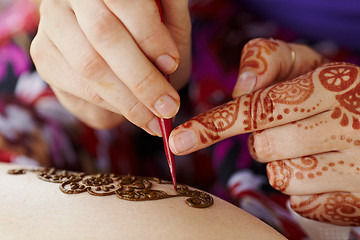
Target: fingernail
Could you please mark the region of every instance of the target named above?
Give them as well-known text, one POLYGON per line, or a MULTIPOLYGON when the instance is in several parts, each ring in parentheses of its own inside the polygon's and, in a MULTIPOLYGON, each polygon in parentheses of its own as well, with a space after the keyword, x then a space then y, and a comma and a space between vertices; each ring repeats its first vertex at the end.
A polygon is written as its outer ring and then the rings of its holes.
POLYGON ((157 117, 154 118, 149 122, 147 126, 150 131, 151 131, 158 136, 162 136, 161 128, 160 127, 157 117))
POLYGON ((179 106, 175 101, 173 98, 168 95, 166 95, 161 97, 155 102, 154 107, 159 114, 164 118, 170 118, 176 114, 179 108, 179 106))
POLYGON ((234 88, 234 94, 232 94, 236 97, 246 94, 247 94, 253 91, 255 87, 257 81, 257 77, 255 73, 248 71, 243 73, 239 76, 238 81, 235 87, 234 88))
POLYGON ((166 73, 169 74, 173 72, 177 69, 178 65, 178 62, 172 57, 168 55, 163 55, 159 57, 158 57, 155 62, 156 65, 162 73, 166 73))
POLYGON ((169 140, 171 150, 176 154, 179 154, 187 151, 195 147, 196 143, 196 138, 193 131, 182 131, 173 136, 171 136, 170 141, 169 140))

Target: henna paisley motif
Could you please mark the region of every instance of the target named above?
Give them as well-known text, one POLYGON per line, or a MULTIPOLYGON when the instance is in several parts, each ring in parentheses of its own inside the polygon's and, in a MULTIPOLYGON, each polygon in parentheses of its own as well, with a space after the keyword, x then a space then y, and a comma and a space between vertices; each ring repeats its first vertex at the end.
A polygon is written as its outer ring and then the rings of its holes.
POLYGON ((280 191, 285 191, 289 186, 291 179, 294 178, 301 180, 305 178, 313 179, 316 176, 322 175, 322 172, 317 170, 318 165, 318 161, 316 157, 312 156, 301 157, 300 165, 294 161, 290 159, 286 160, 281 160, 268 163, 267 168, 267 172, 269 180, 270 185, 274 188, 280 191))
POLYGON ((312 73, 308 73, 295 79, 291 81, 288 81, 278 84, 271 88, 268 94, 271 98, 273 102, 285 104, 298 104, 303 102, 307 100, 311 96, 314 91, 314 87, 313 82, 310 77, 312 73))
POLYGON ((350 112, 360 115, 360 84, 357 84, 354 88, 341 95, 337 95, 336 98, 342 106, 350 112))
POLYGON ((277 49, 279 45, 276 41, 272 40, 264 39, 255 39, 246 44, 242 54, 240 66, 241 69, 247 68, 260 69, 261 67, 261 71, 258 72, 258 75, 262 75, 266 72, 268 68, 268 64, 263 54, 269 55, 277 49))
MULTIPOLYGON (((353 88, 352 88, 346 92, 335 96, 341 107, 336 107, 333 112, 331 116, 334 119, 340 119, 340 125, 344 127, 349 126, 351 123, 353 129, 360 130, 360 122, 359 118, 360 112, 360 84, 358 84, 353 88), (345 108, 348 112, 344 111, 345 108)), ((320 71, 319 75, 319 79, 322 85, 328 90, 335 92, 340 92, 349 89, 353 85, 356 80, 358 76, 358 72, 357 68, 353 65, 348 64, 338 65, 341 63, 337 63, 332 65, 320 71)))
POLYGON ((192 121, 195 121, 199 123, 204 126, 204 134, 200 132, 200 140, 204 143, 208 142, 206 136, 214 141, 220 139, 219 132, 222 132, 228 129, 234 125, 238 117, 239 107, 240 98, 234 99, 236 100, 231 101, 226 104, 219 106, 211 110, 206 113, 201 114, 193 118, 188 122, 183 125, 184 128, 188 128, 192 126, 192 121))
POLYGON ((270 185, 277 190, 281 191, 285 191, 288 188, 293 172, 292 168, 288 166, 284 160, 279 160, 281 161, 275 161, 267 164, 267 173, 269 180, 270 185))
MULTIPOLYGON (((279 113, 275 117, 274 115, 276 104, 297 105, 306 101, 314 93, 314 86, 312 78, 313 71, 302 76, 296 78, 290 81, 283 82, 272 87, 254 92, 245 96, 246 99, 244 104, 248 109, 243 112, 245 116, 244 124, 245 126, 244 130, 248 131, 258 129, 259 122, 263 123, 263 124, 283 119, 283 114, 279 113)), ((284 108, 284 114, 290 114, 290 109, 288 108, 284 108)), ((296 106, 293 109, 294 112, 300 111, 296 106)), ((306 109, 301 109, 302 113, 306 109)), ((311 111, 309 108, 305 111, 311 111)))
POLYGON ((304 156, 306 157, 302 157, 300 163, 302 164, 298 164, 291 160, 288 161, 290 165, 297 169, 301 171, 310 171, 316 169, 316 168, 318 165, 318 161, 316 157, 312 156, 304 156))
POLYGON ((16 169, 14 170, 9 170, 8 173, 14 175, 24 174, 27 172, 31 172, 37 174, 38 178, 48 182, 56 183, 60 183, 60 190, 67 194, 77 194, 87 192, 92 195, 97 196, 102 196, 115 195, 121 199, 131 201, 139 201, 156 200, 177 197, 189 197, 184 202, 191 207, 202 208, 210 207, 213 203, 213 198, 207 193, 195 190, 190 190, 187 186, 181 185, 177 185, 176 190, 176 194, 172 195, 160 190, 156 190, 152 189, 153 183, 162 184, 172 184, 171 182, 163 181, 157 178, 129 176, 124 176, 113 174, 89 174, 64 171, 53 169, 16 169))
POLYGON ((341 192, 336 193, 328 194, 318 194, 305 199, 297 204, 291 203, 292 209, 301 215, 307 218, 339 225, 345 225, 360 226, 360 199, 351 193, 341 192))

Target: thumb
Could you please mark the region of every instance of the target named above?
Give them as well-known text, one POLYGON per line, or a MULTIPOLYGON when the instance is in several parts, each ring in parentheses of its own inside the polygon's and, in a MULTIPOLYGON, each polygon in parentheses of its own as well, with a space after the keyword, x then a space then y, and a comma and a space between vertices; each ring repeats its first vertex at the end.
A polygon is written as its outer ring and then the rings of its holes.
POLYGON ((238 79, 233 91, 233 97, 237 97, 268 86, 275 82, 294 78, 312 70, 319 66, 324 62, 324 58, 312 49, 304 45, 283 42, 279 40, 258 38, 250 41, 244 46, 241 56, 240 70, 238 79))
POLYGON ((191 23, 189 9, 188 4, 188 0, 177 1, 171 0, 161 0, 163 12, 164 23, 171 35, 177 45, 180 52, 180 63, 177 70, 172 74, 172 85, 177 89, 181 88, 186 82, 190 74, 191 66, 191 23))

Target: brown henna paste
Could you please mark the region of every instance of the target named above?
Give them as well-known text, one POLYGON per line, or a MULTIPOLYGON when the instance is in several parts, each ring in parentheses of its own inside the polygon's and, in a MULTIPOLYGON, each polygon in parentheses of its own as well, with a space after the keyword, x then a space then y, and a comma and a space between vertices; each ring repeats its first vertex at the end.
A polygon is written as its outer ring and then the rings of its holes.
POLYGON ((238 98, 225 104, 217 107, 207 112, 196 116, 186 123, 182 125, 185 128, 190 128, 192 125, 192 121, 195 121, 201 124, 205 128, 203 133, 199 132, 200 139, 203 144, 207 143, 209 139, 213 141, 220 139, 219 132, 222 132, 228 129, 234 125, 238 117, 239 108, 240 102, 240 98, 238 98))
MULTIPOLYGON (((275 119, 280 120, 282 119, 291 112, 290 108, 284 108, 283 113, 280 113, 274 116, 275 108, 275 104, 297 105, 306 101, 314 92, 314 85, 311 77, 312 73, 309 73, 289 81, 278 84, 272 87, 255 92, 247 95, 244 104, 244 106, 248 108, 242 112, 246 118, 243 122, 245 126, 244 131, 250 131, 258 129, 260 121, 263 124, 275 121, 275 119)), ((300 112, 309 112, 315 110, 315 106, 308 109, 300 109, 300 112)), ((298 107, 292 109, 295 113, 299 111, 298 107)), ((318 102, 316 106, 320 106, 318 102)))
MULTIPOLYGON (((270 185, 276 189, 280 191, 286 191, 289 186, 292 179, 302 180, 309 179, 314 179, 323 175, 327 173, 328 171, 335 172, 340 175, 344 175, 345 173, 337 169, 337 165, 344 165, 346 161, 341 160, 334 162, 330 162, 326 164, 320 162, 315 156, 311 155, 311 156, 302 157, 300 162, 292 159, 283 160, 275 161, 268 163, 267 167, 267 171, 270 185)), ((347 174, 360 174, 360 168, 353 163, 349 163, 350 168, 347 174)), ((344 138, 344 141, 350 140, 345 138, 345 136, 339 136, 344 138)), ((333 140, 337 137, 333 135, 334 139, 333 140)))
POLYGON ((360 224, 360 198, 351 193, 339 192, 340 193, 324 194, 319 194, 308 197, 304 197, 305 199, 300 202, 295 203, 291 203, 292 209, 301 215, 307 218, 319 221, 331 223, 333 224, 359 226, 360 224))
POLYGON ((340 125, 345 127, 352 123, 352 128, 356 130, 360 129, 360 122, 359 118, 360 112, 360 99, 359 95, 360 89, 360 83, 352 87, 356 81, 358 77, 358 71, 355 65, 344 63, 333 63, 327 65, 327 68, 325 68, 319 72, 319 79, 324 88, 332 92, 342 93, 335 96, 340 106, 335 108, 331 116, 334 119, 340 119, 340 125))
POLYGON ((240 69, 251 68, 257 70, 258 70, 258 75, 262 75, 266 72, 268 68, 268 64, 266 58, 265 60, 264 54, 269 55, 271 55, 271 53, 275 52, 279 46, 279 45, 276 41, 272 40, 264 39, 257 39, 250 41, 245 47, 242 52, 240 67, 240 69))
POLYGON ((152 189, 152 183, 163 184, 172 184, 171 182, 159 180, 158 178, 150 177, 125 176, 113 174, 105 174, 101 173, 97 174, 89 174, 65 171, 66 170, 57 170, 53 168, 49 169, 43 168, 45 169, 21 169, 9 170, 8 173, 14 175, 24 174, 27 172, 35 173, 39 179, 49 182, 60 184, 59 188, 63 193, 70 194, 77 194, 87 192, 94 196, 104 196, 115 195, 121 199, 131 201, 141 201, 156 200, 177 197, 189 197, 184 201, 188 205, 195 208, 206 208, 213 205, 213 198, 207 193, 195 190, 190 190, 187 186, 181 185, 177 185, 176 190, 176 194, 172 195, 167 193, 164 191, 152 189))

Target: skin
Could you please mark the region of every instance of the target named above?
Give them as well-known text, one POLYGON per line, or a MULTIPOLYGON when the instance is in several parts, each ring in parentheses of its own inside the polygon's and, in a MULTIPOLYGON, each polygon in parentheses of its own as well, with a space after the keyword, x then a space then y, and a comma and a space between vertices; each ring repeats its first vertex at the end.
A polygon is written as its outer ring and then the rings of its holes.
POLYGON ((254 132, 249 139, 249 148, 252 155, 258 161, 267 163, 269 182, 276 189, 292 196, 290 200, 291 205, 299 214, 308 218, 340 225, 360 225, 360 200, 358 184, 360 172, 358 161, 360 141, 359 135, 360 127, 359 93, 360 89, 360 70, 358 66, 346 63, 327 63, 316 53, 306 48, 301 52, 301 45, 288 45, 282 41, 257 39, 245 46, 242 56, 243 61, 240 72, 252 71, 256 76, 255 91, 245 95, 241 95, 243 91, 239 86, 235 87, 234 96, 240 96, 223 105, 196 116, 174 129, 170 137, 170 147, 175 154, 182 155, 201 149, 224 139, 247 132, 254 132), (297 53, 293 63, 290 57, 291 48, 297 53), (265 88, 270 83, 276 83, 265 88))
MULTIPOLYGON (((228 137, 247 132, 256 132, 250 139, 249 146, 255 159, 268 163, 269 182, 276 188, 290 195, 300 195, 291 199, 292 207, 306 217, 338 224, 358 225, 358 197, 356 191, 357 168, 359 119, 356 100, 359 89, 358 67, 344 64, 317 68, 325 62, 323 58, 307 47, 273 40, 255 39, 246 45, 242 54, 239 78, 234 90, 234 101, 202 114, 183 124, 173 131, 169 141, 174 154, 183 155, 204 148, 228 137), (340 217, 325 211, 327 201, 333 203, 334 191, 343 191, 341 196, 353 199, 350 206, 335 205, 342 209, 340 217), (323 204, 309 212, 305 207, 314 194, 322 194, 312 202, 323 204), (308 166, 301 167, 307 156, 320 162, 310 172, 308 166), (345 70, 341 79, 331 79, 330 74, 345 70), (284 94, 286 88, 296 91, 292 96, 284 94), (290 79, 286 84, 279 83, 264 90, 268 85, 290 79), (353 214, 356 220, 349 220, 347 214, 353 214), (331 82, 341 81, 339 86, 331 82), (327 129, 332 129, 332 136, 327 129), (333 184, 323 184, 328 181, 333 184)), ((179 109, 179 97, 176 91, 163 77, 161 73, 174 73, 172 78, 175 88, 182 86, 189 75, 190 65, 190 24, 187 1, 175 1, 163 0, 164 20, 162 25, 155 1, 109 1, 67 1, 43 0, 40 9, 41 18, 38 33, 31 45, 31 54, 39 73, 49 84, 63 105, 82 121, 96 128, 110 128, 127 119, 151 134, 161 135, 156 117, 172 118, 179 109), (140 16, 147 21, 138 21, 140 16)))
POLYGON ((162 23, 158 8, 154 0, 117 1, 103 0, 89 1, 57 0, 42 0, 40 7, 40 20, 38 32, 32 43, 30 51, 33 60, 40 75, 51 87, 60 101, 67 109, 84 122, 93 127, 100 128, 110 128, 115 126, 126 119, 153 135, 162 135, 156 117, 171 118, 177 113, 180 105, 179 95, 176 90, 185 84, 190 72, 190 34, 191 28, 188 7, 188 1, 162 1, 164 22, 162 23), (162 73, 167 74, 172 73, 172 85, 163 77, 162 73))
MULTIPOLYGON (((0 163, 0 184, 1 188, 0 195, 0 209, 1 213, 0 220, 0 229, 7 229, 0 232, 1 239, 86 239, 161 239, 197 239, 201 238, 210 239, 286 239, 276 231, 258 219, 236 207, 214 196, 214 205, 208 208, 198 209, 187 206, 184 202, 184 198, 172 198, 160 200, 140 202, 132 202, 119 199, 115 195, 99 197, 83 194, 68 195, 61 192, 56 184, 39 180, 35 174, 28 173, 24 175, 10 175, 6 173, 8 169, 20 168, 18 166, 0 163)), ((170 193, 174 191, 171 185, 160 185, 156 188, 170 193)))

